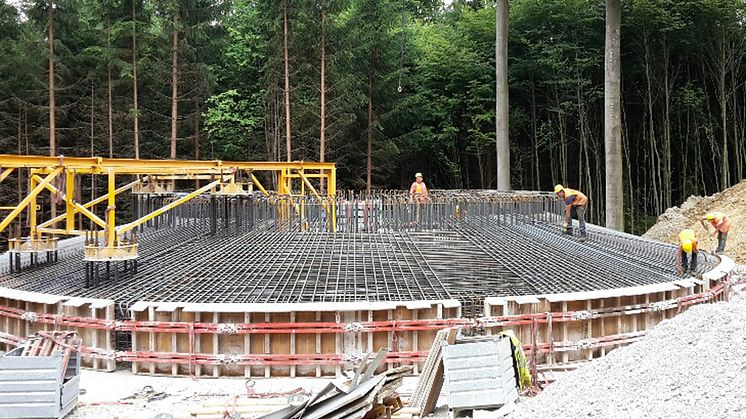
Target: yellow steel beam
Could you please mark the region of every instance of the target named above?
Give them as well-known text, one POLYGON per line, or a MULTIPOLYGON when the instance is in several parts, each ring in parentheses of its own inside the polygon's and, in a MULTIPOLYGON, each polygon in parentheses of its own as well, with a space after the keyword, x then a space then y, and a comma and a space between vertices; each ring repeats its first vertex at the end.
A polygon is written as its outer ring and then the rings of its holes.
POLYGON ((259 181, 252 172, 251 177, 252 181, 260 190, 265 196, 269 196, 269 194, 268 192, 259 181))
POLYGON ((114 171, 110 169, 108 173, 108 186, 107 199, 108 205, 106 211, 106 241, 107 247, 114 247, 116 235, 115 232, 116 225, 115 218, 115 211, 116 207, 115 202, 116 197, 115 192, 116 188, 115 183, 115 175, 114 171))
POLYGON ((67 215, 65 219, 65 230, 74 230, 75 228, 74 204, 75 190, 74 192, 75 182, 75 172, 71 171, 66 171, 65 174, 66 183, 65 194, 59 194, 64 196, 65 206, 65 210, 67 215))
MULTIPOLYGON (((60 191, 55 186, 48 184, 44 187, 51 192, 59 194, 67 204, 72 205, 73 211, 68 210, 68 212, 37 226, 37 229, 45 228, 50 225, 52 225, 56 222, 66 218, 68 214, 73 214, 79 212, 84 215, 103 228, 107 227, 105 221, 80 204, 71 199, 68 200, 68 196, 60 191)), ((31 178, 38 182, 42 181, 41 176, 35 175, 31 178)), ((61 231, 71 230, 75 229, 67 226, 67 228, 61 231)), ((103 197, 105 200, 106 196, 103 197)))
MULTIPOLYGON (((109 195, 103 195, 93 200, 81 205, 74 205, 74 213, 81 212, 83 208, 86 210, 94 206, 107 200, 109 195)), ((38 226, 40 229, 48 227, 64 219, 68 215, 65 213, 46 221, 38 226)), ((115 191, 115 195, 133 188, 133 187, 141 182, 141 180, 137 180, 132 182, 119 188, 115 191)), ((105 224, 105 222, 93 214, 97 218, 103 223, 105 224)), ((85 215, 92 219, 89 215, 85 215)), ((99 224, 103 227, 105 225, 99 224)))
MULTIPOLYGON (((45 187, 49 185, 54 178, 64 169, 58 167, 45 177, 39 184, 34 186, 27 196, 18 204, 15 209, 10 212, 0 224, 0 232, 2 232, 32 201, 35 204, 35 198, 45 187)), ((35 205, 32 206, 32 212, 35 216, 35 205)), ((31 228, 35 228, 35 220, 30 221, 34 221, 31 228)))
POLYGON ((298 175, 303 181, 306 186, 319 201, 324 202, 322 198, 317 191, 312 185, 304 173, 300 171, 297 172, 298 175))
POLYGON ((4 170, 0 174, 0 182, 1 182, 5 179, 12 173, 15 168, 11 167, 4 170))
POLYGON ((65 229, 47 228, 38 227, 37 232, 41 233, 61 235, 81 235, 79 236, 85 235, 88 231, 74 229, 70 230, 65 229))
POLYGON ((203 193, 208 191, 216 186, 220 185, 221 181, 217 180, 206 185, 184 196, 179 199, 168 204, 130 223, 117 227, 115 231, 119 234, 129 231, 146 222, 157 216, 162 214, 169 210, 190 200, 203 193))
POLYGON ((109 169, 113 170, 115 174, 174 174, 211 173, 217 170, 253 170, 266 171, 302 169, 309 170, 329 170, 334 167, 334 163, 302 162, 238 162, 214 160, 210 161, 198 160, 153 160, 131 159, 114 159, 95 157, 34 156, 0 154, 0 167, 11 168, 25 167, 30 168, 44 168, 48 171, 55 167, 62 166, 69 169, 75 169, 78 173, 85 174, 92 173, 107 174, 109 169))

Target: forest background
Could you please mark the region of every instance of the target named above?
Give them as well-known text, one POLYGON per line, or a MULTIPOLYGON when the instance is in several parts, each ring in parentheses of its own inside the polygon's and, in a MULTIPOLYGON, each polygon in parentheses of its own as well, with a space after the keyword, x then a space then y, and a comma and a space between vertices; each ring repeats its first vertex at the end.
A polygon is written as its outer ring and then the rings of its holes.
MULTIPOLYGON (((16 3, 0 0, 0 152, 7 153, 189 159, 334 161, 338 167, 339 188, 362 189, 373 187, 398 190, 409 186, 415 172, 423 172, 430 188, 495 188, 495 4, 483 1, 389 0, 35 0, 16 3)), ((746 159, 746 6, 743 0, 622 0, 621 56, 622 68, 622 127, 626 230, 643 233, 665 209, 693 194, 712 194, 743 179, 746 159)), ((604 117, 603 112, 604 0, 514 0, 510 1, 509 52, 511 179, 512 188, 549 190, 558 182, 589 194, 591 221, 604 222, 604 117)), ((18 181, 18 195, 27 186, 18 181)))

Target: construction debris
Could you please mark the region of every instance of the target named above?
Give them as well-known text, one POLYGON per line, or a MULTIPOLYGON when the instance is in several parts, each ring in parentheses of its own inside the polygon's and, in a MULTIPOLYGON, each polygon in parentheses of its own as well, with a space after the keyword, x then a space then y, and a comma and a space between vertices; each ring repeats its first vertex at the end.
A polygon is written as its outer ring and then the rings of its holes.
POLYGON ((746 330, 743 326, 746 315, 746 299, 737 296, 733 301, 695 306, 673 318, 662 322, 640 341, 613 351, 607 355, 566 374, 536 397, 519 403, 516 413, 509 418, 578 418, 582 417, 619 418, 746 418, 746 398, 741 390, 746 379, 746 330))
POLYGON ((420 372, 420 378, 408 404, 414 414, 421 416, 425 416, 431 413, 435 408, 442 389, 444 380, 443 375, 442 348, 446 345, 455 343, 456 336, 458 332, 459 328, 441 329, 436 335, 427 358, 420 372))
POLYGON ((298 403, 291 403, 286 407, 266 415, 261 419, 339 419, 343 418, 354 419, 369 419, 390 418, 393 413, 400 409, 403 405, 396 393, 397 388, 401 386, 403 377, 412 373, 413 368, 408 366, 395 368, 379 374, 374 374, 382 365, 387 349, 381 349, 371 361, 368 356, 357 366, 351 379, 331 382, 323 389, 310 398, 298 403))
POLYGON ((17 348, 0 357, 0 418, 62 418, 76 406, 78 401, 80 376, 80 354, 78 350, 80 343, 80 338, 76 332, 68 331, 58 331, 50 332, 40 331, 35 335, 20 343, 17 348))
POLYGON ((519 387, 518 372, 519 365, 515 360, 514 350, 509 335, 465 336, 461 334, 461 327, 440 330, 434 339, 430 352, 420 373, 420 378, 409 402, 408 410, 412 415, 423 417, 429 415, 435 410, 441 392, 445 383, 450 411, 471 410, 486 408, 496 408, 517 400, 519 387))

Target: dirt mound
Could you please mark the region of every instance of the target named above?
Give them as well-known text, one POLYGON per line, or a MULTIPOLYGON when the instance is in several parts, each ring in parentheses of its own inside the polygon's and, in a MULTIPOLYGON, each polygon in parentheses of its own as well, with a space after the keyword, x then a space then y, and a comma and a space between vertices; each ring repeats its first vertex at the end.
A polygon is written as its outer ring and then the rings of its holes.
POLYGON ((698 220, 710 211, 719 211, 727 214, 732 223, 728 238, 725 254, 742 264, 746 264, 746 180, 732 187, 708 197, 691 196, 679 207, 672 207, 659 216, 657 223, 646 232, 643 237, 670 243, 677 244, 677 235, 682 229, 691 228, 696 232, 701 248, 709 251, 714 249, 717 244, 716 237, 711 236, 713 232, 712 228, 707 232, 698 220))

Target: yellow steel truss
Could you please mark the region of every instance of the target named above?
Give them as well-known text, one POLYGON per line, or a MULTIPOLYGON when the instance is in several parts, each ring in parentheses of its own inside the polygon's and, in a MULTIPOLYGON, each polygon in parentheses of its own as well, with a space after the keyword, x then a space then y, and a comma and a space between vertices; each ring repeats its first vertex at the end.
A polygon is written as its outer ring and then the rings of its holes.
MULTIPOLYGON (((232 162, 228 161, 115 159, 95 157, 0 155, 0 183, 15 170, 21 168, 29 169, 29 192, 16 206, 0 207, 0 211, 10 211, 0 222, 0 232, 4 231, 24 210, 28 210, 28 217, 31 234, 24 245, 22 238, 14 239, 14 248, 30 251, 36 248, 49 249, 38 244, 48 242, 41 234, 84 235, 85 231, 75 229, 75 214, 81 214, 104 230, 103 246, 98 246, 98 239, 86 245, 86 259, 91 260, 124 260, 136 257, 136 244, 125 238, 124 234, 154 218, 204 193, 243 193, 242 185, 236 183, 236 176, 244 172, 254 186, 265 195, 292 196, 306 195, 306 191, 323 202, 324 208, 328 211, 332 229, 336 230, 336 207, 333 199, 336 194, 336 169, 334 163, 298 162, 232 162), (208 183, 154 211, 124 225, 117 225, 115 200, 117 195, 127 191, 144 192, 148 190, 146 186, 177 179, 206 180, 208 183), (75 179, 77 175, 107 176, 107 193, 84 204, 75 201, 75 179), (39 223, 37 198, 44 189, 54 194, 64 203, 64 213, 39 223), (277 191, 270 190, 255 177, 255 172, 270 172, 277 181, 277 191), (116 189, 117 176, 137 176, 134 181, 116 189), (325 196, 314 187, 309 179, 319 179, 326 184, 325 196), (103 218, 94 213, 95 205, 106 202, 107 207, 103 218), (66 184, 63 191, 54 182, 66 184)), ((298 215, 303 216, 303 204, 299 205, 291 199, 286 201, 298 215)))

